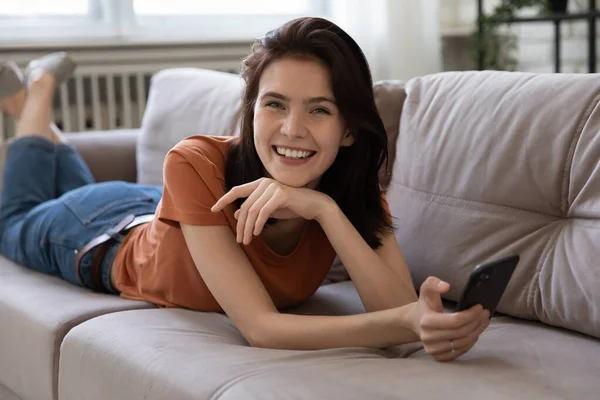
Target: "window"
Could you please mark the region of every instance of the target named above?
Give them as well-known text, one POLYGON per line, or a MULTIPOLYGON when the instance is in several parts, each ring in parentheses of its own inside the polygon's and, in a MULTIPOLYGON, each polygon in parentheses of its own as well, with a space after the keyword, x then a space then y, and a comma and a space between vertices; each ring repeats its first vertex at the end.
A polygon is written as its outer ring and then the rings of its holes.
POLYGON ((258 36, 292 18, 307 15, 327 17, 329 0, 134 0, 20 0, 3 2, 0 8, 0 44, 5 43, 25 42, 38 44, 49 41, 65 43, 88 42, 98 40, 103 42, 132 41, 202 41, 225 40, 248 40, 258 36))
POLYGON ((110 0, 19 0, 17 1, 5 1, 0 8, 0 42, 20 42, 25 41, 29 43, 60 38, 72 38, 85 39, 93 37, 108 37, 114 32, 115 24, 106 14, 109 9, 110 0))
POLYGON ((213 15, 211 16, 240 14, 247 15, 255 15, 300 14, 310 11, 311 4, 310 0, 283 1, 279 0, 268 0, 260 1, 238 0, 204 1, 200 1, 192 2, 184 0, 171 0, 167 2, 163 0, 133 0, 133 6, 135 14, 144 16, 185 15, 213 15))

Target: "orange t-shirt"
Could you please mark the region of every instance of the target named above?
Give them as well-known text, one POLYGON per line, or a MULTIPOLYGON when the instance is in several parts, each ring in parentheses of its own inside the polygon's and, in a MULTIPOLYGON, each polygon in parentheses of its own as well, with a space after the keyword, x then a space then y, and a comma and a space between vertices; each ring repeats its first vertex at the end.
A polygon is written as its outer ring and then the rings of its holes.
MULTIPOLYGON (((226 159, 230 144, 239 138, 232 137, 191 136, 181 141, 167 154, 164 164, 164 191, 153 221, 132 229, 127 235, 120 248, 113 263, 112 275, 115 286, 124 298, 147 301, 163 307, 182 307, 202 311, 222 311, 201 277, 188 250, 179 223, 194 225, 219 225, 230 226, 235 233, 237 222, 233 215, 235 210, 232 204, 220 213, 211 213, 210 208, 225 194, 224 173, 226 159)), ((276 306, 282 308, 298 305, 314 293, 323 282, 335 257, 335 252, 317 221, 310 221, 298 245, 290 254, 283 256, 276 253, 258 235, 249 245, 242 248, 267 290, 276 306)))

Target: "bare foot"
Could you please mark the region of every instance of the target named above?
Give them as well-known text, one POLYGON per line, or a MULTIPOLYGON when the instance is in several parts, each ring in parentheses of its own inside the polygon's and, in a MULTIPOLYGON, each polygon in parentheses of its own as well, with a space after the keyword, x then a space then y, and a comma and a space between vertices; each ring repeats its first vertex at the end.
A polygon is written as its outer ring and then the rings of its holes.
POLYGON ((0 109, 8 114, 16 120, 19 120, 24 107, 25 101, 27 96, 27 92, 25 88, 12 95, 1 100, 0 101, 0 109))

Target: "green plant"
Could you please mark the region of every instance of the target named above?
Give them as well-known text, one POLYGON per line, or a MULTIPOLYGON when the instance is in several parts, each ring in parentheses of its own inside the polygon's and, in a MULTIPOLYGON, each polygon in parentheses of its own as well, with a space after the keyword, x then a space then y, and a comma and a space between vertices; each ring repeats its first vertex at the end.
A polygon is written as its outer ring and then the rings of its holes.
POLYGON ((521 9, 530 7, 537 8, 539 13, 543 13, 551 11, 552 7, 552 0, 501 0, 500 4, 495 7, 492 13, 482 15, 480 38, 476 40, 475 53, 476 60, 481 52, 483 56, 483 69, 502 70, 514 70, 518 64, 514 54, 517 47, 517 39, 514 34, 504 34, 499 32, 499 28, 502 22, 516 17, 517 12, 521 9))

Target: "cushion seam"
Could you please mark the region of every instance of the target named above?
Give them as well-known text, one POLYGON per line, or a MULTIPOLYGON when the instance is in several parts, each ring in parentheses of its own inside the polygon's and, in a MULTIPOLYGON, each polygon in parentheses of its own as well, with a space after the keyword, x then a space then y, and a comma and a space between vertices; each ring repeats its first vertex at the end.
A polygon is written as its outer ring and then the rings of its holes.
POLYGON ((561 188, 561 208, 564 215, 567 215, 570 206, 569 201, 570 176, 573 166, 575 150, 580 139, 585 125, 589 120, 593 111, 597 106, 600 101, 600 92, 591 101, 583 113, 571 140, 571 144, 567 152, 563 172, 563 178, 561 188))
MULTIPOLYGON (((472 207, 468 207, 467 205, 490 206, 504 210, 526 214, 530 214, 531 216, 544 217, 542 219, 546 219, 549 224, 564 219, 559 216, 549 214, 541 212, 518 208, 480 201, 464 199, 456 197, 429 192, 413 188, 397 182, 392 182, 392 185, 397 185, 419 194, 431 196, 431 200, 439 204, 452 206, 443 200, 453 200, 465 206, 460 208, 473 210, 491 215, 500 215, 515 220, 524 220, 527 218, 522 218, 512 215, 492 212, 488 210, 483 210, 472 207)), ((387 190, 391 193, 391 188, 387 190)), ((531 218, 532 221, 535 218, 531 218)))
MULTIPOLYGON (((551 238, 547 243, 548 244, 541 252, 538 265, 537 265, 529 286, 527 298, 527 306, 531 311, 534 317, 539 320, 542 310, 537 309, 535 298, 539 295, 540 290, 539 279, 541 272, 549 256, 558 243, 558 238, 560 231, 558 228, 553 234, 551 238)), ((554 221, 558 223, 562 221, 554 221)))

